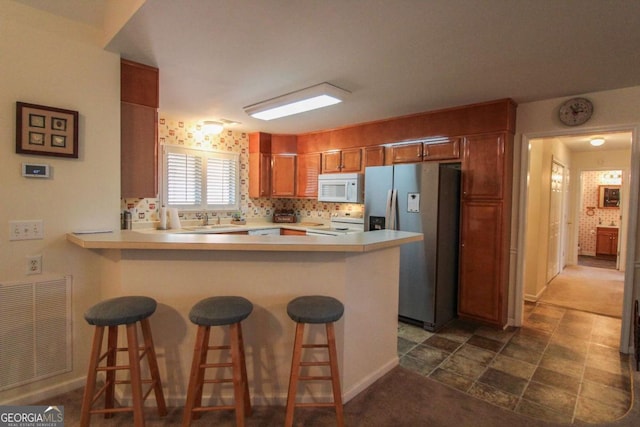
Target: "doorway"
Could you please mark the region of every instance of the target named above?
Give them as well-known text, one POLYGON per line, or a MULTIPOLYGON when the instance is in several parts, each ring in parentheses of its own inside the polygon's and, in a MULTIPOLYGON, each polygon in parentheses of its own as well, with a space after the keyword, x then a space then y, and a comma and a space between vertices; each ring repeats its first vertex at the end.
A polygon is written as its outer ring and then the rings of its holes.
MULTIPOLYGON (((581 275, 597 281, 601 275, 591 272, 576 274, 581 268, 595 268, 596 273, 601 269, 597 267, 578 265, 583 247, 580 243, 581 232, 579 228, 580 217, 593 209, 593 217, 601 218, 602 226, 611 224, 610 216, 605 217, 603 209, 599 211, 595 203, 584 204, 582 198, 583 181, 581 176, 583 171, 592 170, 600 171, 621 170, 623 185, 621 191, 621 204, 615 224, 619 234, 619 242, 616 246, 616 259, 621 273, 614 277, 618 284, 616 291, 621 293, 624 288, 624 263, 627 237, 625 228, 628 209, 624 202, 629 200, 629 180, 632 131, 593 134, 549 136, 529 140, 526 198, 524 224, 525 234, 523 255, 522 296, 525 301, 538 303, 543 300, 550 286, 564 281, 562 291, 568 291, 574 278, 581 275), (560 189, 560 175, 563 168, 570 170, 566 202, 566 215, 562 216, 562 194, 554 194, 554 188, 560 189), (598 148, 588 143, 597 136, 604 138, 606 143, 598 148)), ((587 231, 594 247, 593 256, 596 251, 597 224, 587 231)), ((622 314, 623 304, 621 299, 615 312, 622 314)), ((602 286, 603 295, 607 295, 607 286, 602 286)), ((611 310, 603 311, 603 315, 611 316, 611 310)), ((574 295, 579 295, 585 291, 580 290, 574 295)), ((568 298, 569 303, 577 298, 568 298)))

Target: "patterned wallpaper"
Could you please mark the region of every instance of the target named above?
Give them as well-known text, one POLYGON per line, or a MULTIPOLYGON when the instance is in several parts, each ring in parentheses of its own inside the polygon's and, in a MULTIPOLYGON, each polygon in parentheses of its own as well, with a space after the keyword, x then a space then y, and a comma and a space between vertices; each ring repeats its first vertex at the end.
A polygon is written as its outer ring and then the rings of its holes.
POLYGON ((578 236, 579 246, 579 254, 594 256, 596 251, 596 230, 598 226, 620 225, 620 208, 598 208, 598 186, 606 184, 617 185, 621 185, 621 178, 611 178, 611 175, 621 174, 621 171, 584 171, 582 174, 582 184, 583 188, 582 199, 578 236))
MULTIPOLYGON (((225 129, 220 135, 206 135, 202 132, 201 125, 197 122, 184 121, 160 116, 158 127, 158 139, 159 145, 169 144, 208 150, 228 151, 240 154, 240 188, 241 210, 247 219, 270 219, 275 209, 292 209, 299 218, 314 218, 328 221, 332 213, 343 212, 361 212, 364 205, 354 204, 337 204, 325 203, 307 199, 275 199, 263 198, 253 199, 248 196, 249 188, 249 137, 247 133, 225 129)), ((157 221, 160 201, 156 198, 121 199, 121 210, 132 210, 132 217, 134 222, 140 223, 157 221)), ((200 219, 203 212, 180 212, 180 217, 187 220, 200 219)), ((209 218, 215 219, 218 214, 223 220, 231 217, 232 212, 225 212, 219 213, 209 212, 209 218)))

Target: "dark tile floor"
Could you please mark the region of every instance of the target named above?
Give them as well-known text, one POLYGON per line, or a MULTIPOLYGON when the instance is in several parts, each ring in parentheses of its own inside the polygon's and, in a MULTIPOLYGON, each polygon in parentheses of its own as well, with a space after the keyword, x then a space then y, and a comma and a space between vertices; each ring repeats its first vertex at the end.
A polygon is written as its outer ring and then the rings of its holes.
POLYGON ((577 420, 592 423, 611 421, 623 416, 631 406, 631 368, 628 356, 618 353, 621 320, 589 313, 540 304, 525 304, 524 326, 502 331, 457 319, 435 334, 411 325, 398 323, 398 352, 402 366, 501 407, 544 420, 570 424, 577 420))

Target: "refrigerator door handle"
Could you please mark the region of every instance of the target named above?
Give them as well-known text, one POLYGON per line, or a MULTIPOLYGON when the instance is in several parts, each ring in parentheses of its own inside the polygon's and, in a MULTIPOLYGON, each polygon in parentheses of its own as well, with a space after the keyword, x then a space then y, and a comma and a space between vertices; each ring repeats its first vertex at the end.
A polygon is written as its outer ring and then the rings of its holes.
POLYGON ((387 195, 386 202, 385 223, 385 228, 389 229, 391 225, 390 220, 391 222, 391 209, 392 191, 393 190, 389 189, 387 195))
POLYGON ((391 209, 390 219, 390 223, 388 229, 395 230, 397 229, 396 221, 397 209, 397 189, 392 190, 391 200, 391 204, 390 211, 391 209))

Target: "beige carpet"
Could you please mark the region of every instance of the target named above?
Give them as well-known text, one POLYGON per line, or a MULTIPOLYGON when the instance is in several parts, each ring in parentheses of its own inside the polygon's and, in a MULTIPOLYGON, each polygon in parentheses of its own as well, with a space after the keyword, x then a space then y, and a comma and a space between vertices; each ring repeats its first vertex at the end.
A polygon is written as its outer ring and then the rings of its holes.
POLYGON ((539 302, 614 317, 621 318, 624 282, 624 273, 617 270, 580 266, 568 266, 549 283, 539 302))

